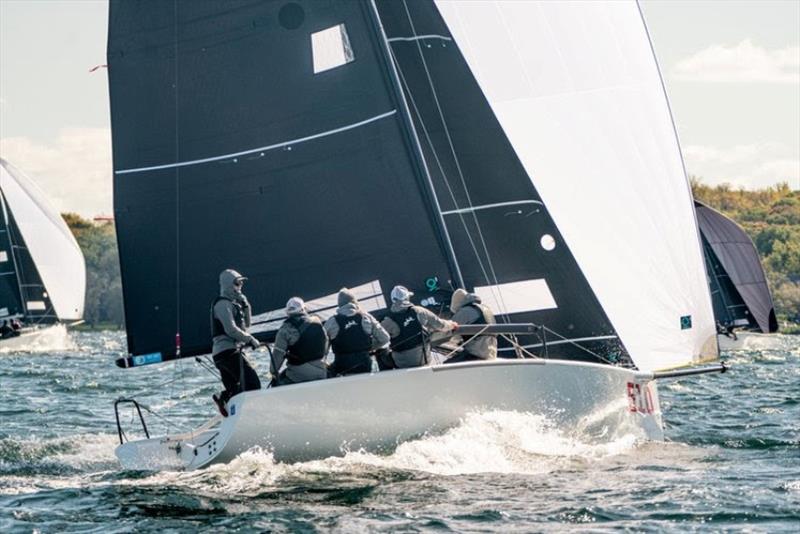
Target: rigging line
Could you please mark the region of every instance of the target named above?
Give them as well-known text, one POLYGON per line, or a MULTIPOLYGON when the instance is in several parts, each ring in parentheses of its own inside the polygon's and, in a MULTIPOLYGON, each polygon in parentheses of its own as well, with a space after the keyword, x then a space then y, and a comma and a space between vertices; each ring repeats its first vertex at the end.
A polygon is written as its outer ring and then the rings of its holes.
POLYGON ((596 353, 574 341, 543 325, 542 326, 543 329, 557 336, 566 342, 584 351, 598 359, 610 365, 614 365, 614 363, 606 358, 596 353))
MULTIPOLYGON (((466 196, 469 207, 472 209, 473 205, 460 163, 454 147, 451 135, 441 107, 435 87, 419 40, 416 43, 418 51, 441 122, 453 157, 454 162, 466 196)), ((481 244, 484 250, 489 268, 496 286, 500 284, 494 268, 490 253, 486 244, 477 216, 473 210, 472 214, 481 244)), ((403 0, 404 8, 414 37, 418 36, 408 7, 407 0, 403 0)), ((499 300, 502 307, 507 309, 502 292, 498 292, 499 300)), ((491 285, 491 280, 486 281, 491 285)))
MULTIPOLYGON (((175 231, 176 239, 175 264, 176 325, 176 353, 180 357, 180 327, 181 323, 180 264, 180 167, 175 167, 175 231)), ((178 15, 178 0, 173 0, 174 8, 173 34, 174 42, 174 101, 175 105, 174 124, 175 154, 175 161, 180 161, 179 104, 179 72, 178 15)), ((180 359, 175 369, 181 381, 181 385, 185 387, 183 368, 183 363, 180 359)))
MULTIPOLYGON (((435 161, 439 170, 444 178, 444 182, 446 186, 454 205, 458 206, 454 192, 445 172, 443 166, 433 143, 432 139, 423 119, 412 93, 409 85, 406 80, 399 62, 392 50, 392 57, 396 64, 399 76, 405 88, 412 106, 419 121, 426 139, 430 147, 435 161)), ((463 226, 469 242, 472 249, 475 254, 479 266, 485 278, 490 285, 491 281, 484 265, 477 247, 469 230, 464 216, 462 212, 456 211, 463 226)), ((443 215, 450 212, 442 212, 443 215)))

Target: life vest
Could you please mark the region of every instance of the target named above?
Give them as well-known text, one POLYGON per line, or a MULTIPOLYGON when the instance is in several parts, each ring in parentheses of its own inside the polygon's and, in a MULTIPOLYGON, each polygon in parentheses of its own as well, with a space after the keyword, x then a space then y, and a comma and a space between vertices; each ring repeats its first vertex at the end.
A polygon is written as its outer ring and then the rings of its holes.
POLYGON ((244 318, 244 311, 240 303, 223 296, 218 296, 212 303, 210 311, 211 326, 212 338, 227 335, 221 321, 216 316, 214 310, 215 306, 219 301, 224 300, 231 302, 234 322, 237 327, 245 331, 244 318))
POLYGON ((325 357, 328 351, 328 340, 327 335, 321 321, 313 319, 305 314, 288 317, 286 322, 295 327, 299 333, 299 337, 297 341, 287 347, 286 359, 290 365, 299 365, 310 362, 320 360, 325 357))
MULTIPOLYGON (((469 324, 474 325, 480 325, 495 324, 493 317, 487 318, 487 313, 484 306, 480 305, 476 303, 469 303, 464 305, 471 307, 479 312, 479 316, 469 324)), ((463 344, 465 344, 475 336, 473 335, 462 335, 463 344)))
POLYGON ((335 354, 339 355, 363 353, 367 354, 371 350, 372 342, 371 336, 364 331, 362 324, 363 314, 359 312, 352 316, 345 316, 338 313, 334 316, 339 328, 337 336, 330 341, 335 354))
POLYGON ((424 341, 423 333, 423 329, 418 319, 417 314, 413 306, 410 306, 399 312, 390 312, 389 316, 398 326, 400 330, 399 334, 391 339, 391 350, 399 352, 406 351, 422 345, 424 341))

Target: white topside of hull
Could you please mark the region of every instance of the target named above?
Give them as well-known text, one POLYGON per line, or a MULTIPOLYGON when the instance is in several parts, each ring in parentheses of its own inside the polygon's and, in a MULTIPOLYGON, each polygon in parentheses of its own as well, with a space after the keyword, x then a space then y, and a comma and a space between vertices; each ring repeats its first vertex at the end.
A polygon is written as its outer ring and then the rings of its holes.
POLYGON ((271 450, 278 461, 301 461, 345 454, 349 449, 391 453, 398 443, 429 433, 441 432, 456 426, 468 413, 495 410, 519 411, 544 415, 562 430, 613 432, 621 428, 645 439, 663 439, 657 391, 650 374, 614 367, 581 362, 526 359, 444 365, 359 375, 249 392, 235 396, 228 405, 231 415, 216 426, 213 419, 205 427, 183 435, 130 442, 120 445, 116 452, 124 468, 133 469, 193 469, 213 463, 229 461, 253 446, 271 450))

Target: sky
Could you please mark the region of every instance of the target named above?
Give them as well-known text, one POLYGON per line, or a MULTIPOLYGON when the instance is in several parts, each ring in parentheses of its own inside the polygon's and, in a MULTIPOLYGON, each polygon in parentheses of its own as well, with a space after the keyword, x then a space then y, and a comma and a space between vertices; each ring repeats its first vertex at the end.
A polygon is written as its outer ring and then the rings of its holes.
MULTIPOLYGON (((641 4, 665 81, 689 174, 709 184, 729 183, 735 187, 756 188, 787 181, 792 189, 800 189, 800 0, 642 0, 641 4)), ((107 0, 0 0, 0 154, 38 183, 58 209, 92 216, 112 213, 112 170, 107 78, 105 69, 88 72, 92 67, 106 63, 107 0)))

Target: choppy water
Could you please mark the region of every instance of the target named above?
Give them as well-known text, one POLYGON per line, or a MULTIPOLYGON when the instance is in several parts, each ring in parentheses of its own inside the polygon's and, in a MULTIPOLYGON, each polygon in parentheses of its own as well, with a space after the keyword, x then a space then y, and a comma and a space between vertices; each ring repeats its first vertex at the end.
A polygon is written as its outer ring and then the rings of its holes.
POLYGON ((403 444, 390 457, 350 452, 348 456, 292 465, 276 464, 267 452, 251 451, 229 464, 197 472, 149 474, 119 471, 113 453, 117 440, 111 402, 120 395, 134 393, 152 408, 170 415, 169 422, 148 417, 155 434, 199 424, 212 413, 209 397, 217 386, 211 375, 192 362, 130 370, 117 369, 112 362, 124 349, 124 338, 118 333, 76 334, 70 350, 38 354, 0 354, 0 531, 83 532, 234 530, 251 531, 505 531, 604 530, 797 532, 800 519, 800 337, 779 337, 778 348, 749 350, 728 354, 734 370, 725 376, 707 375, 663 383, 660 389, 669 442, 640 443, 630 436, 598 444, 587 436, 566 436, 535 415, 504 412, 475 414, 447 433, 403 444))

